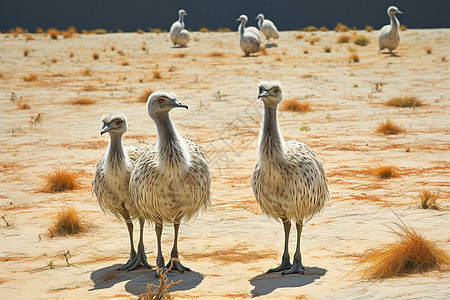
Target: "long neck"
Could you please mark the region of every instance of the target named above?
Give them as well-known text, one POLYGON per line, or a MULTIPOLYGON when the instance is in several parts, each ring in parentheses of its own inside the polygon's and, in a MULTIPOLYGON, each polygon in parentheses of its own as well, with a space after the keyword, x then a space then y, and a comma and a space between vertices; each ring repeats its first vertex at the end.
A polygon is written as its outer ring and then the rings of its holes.
POLYGON ((122 167, 122 165, 127 163, 127 157, 122 144, 122 133, 120 133, 110 132, 110 142, 107 149, 106 156, 107 166, 112 166, 120 168, 122 167))
POLYGON ((239 25, 239 30, 241 35, 244 34, 245 30, 246 21, 244 20, 242 20, 240 26, 239 25))
POLYGON ((179 135, 170 118, 168 112, 159 115, 153 118, 157 127, 158 135, 157 145, 159 162, 159 167, 163 169, 168 167, 173 168, 175 163, 179 167, 183 167, 189 166, 190 162, 190 156, 185 143, 179 135))
POLYGON ((179 17, 178 21, 180 22, 183 28, 184 28, 184 15, 180 14, 179 17))
POLYGON ((395 14, 391 14, 390 17, 391 32, 392 31, 398 31, 399 23, 398 19, 396 18, 395 14))
POLYGON ((264 21, 264 18, 260 17, 258 23, 259 28, 261 29, 263 21, 264 21))
POLYGON ((275 105, 275 107, 264 104, 264 116, 262 129, 260 139, 259 150, 260 154, 260 158, 265 159, 283 159, 285 152, 285 142, 282 136, 278 125, 277 116, 277 110, 275 105))

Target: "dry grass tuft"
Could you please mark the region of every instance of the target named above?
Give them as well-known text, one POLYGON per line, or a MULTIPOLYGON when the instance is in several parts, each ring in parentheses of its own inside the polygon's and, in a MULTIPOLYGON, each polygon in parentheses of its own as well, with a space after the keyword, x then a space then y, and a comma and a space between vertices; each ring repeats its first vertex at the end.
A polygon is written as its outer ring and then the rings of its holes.
POLYGON ((319 37, 312 37, 307 41, 312 45, 314 45, 314 43, 318 42, 322 39, 319 37))
POLYGON ((159 279, 160 283, 159 286, 151 285, 153 284, 148 284, 148 294, 143 294, 139 296, 138 300, 173 300, 174 296, 169 294, 169 289, 174 285, 179 284, 183 281, 181 279, 176 282, 167 283, 167 273, 172 269, 173 263, 177 259, 171 259, 171 264, 168 269, 164 271, 163 269, 157 268, 157 272, 159 273, 159 279))
POLYGON ((350 31, 350 28, 347 26, 339 22, 334 29, 335 32, 346 32, 350 31))
POLYGON ((93 56, 94 60, 98 60, 99 58, 99 53, 98 52, 94 52, 92 56, 93 56))
POLYGON ((62 192, 66 190, 72 190, 76 189, 79 185, 78 180, 78 174, 69 171, 64 169, 55 171, 47 176, 46 181, 45 190, 51 192, 62 192))
POLYGON ((437 200, 439 197, 439 192, 432 193, 432 192, 425 190, 424 190, 419 193, 420 207, 424 209, 432 209, 439 210, 439 206, 438 205, 437 200))
POLYGON ((329 31, 327 27, 323 26, 322 27, 321 26, 319 30, 323 32, 325 32, 329 31))
POLYGON ((91 70, 89 68, 85 68, 85 69, 81 71, 81 74, 84 76, 91 76, 92 74, 91 70))
POLYGON ((88 98, 84 97, 86 98, 80 98, 70 101, 70 104, 75 105, 91 105, 96 103, 96 101, 90 98, 88 98))
POLYGON ((153 78, 156 79, 162 79, 162 77, 159 71, 156 70, 155 69, 152 73, 153 78))
POLYGON ((141 29, 137 29, 136 33, 137 32, 138 34, 142 34, 145 32, 141 29))
POLYGON ((28 48, 25 48, 23 53, 25 57, 28 56, 28 55, 30 51, 28 48))
POLYGON ((199 30, 199 32, 203 32, 202 33, 210 31, 207 29, 209 28, 203 27, 202 26, 199 30))
POLYGON ((148 98, 154 91, 154 90, 150 88, 146 90, 139 96, 139 99, 138 97, 139 102, 147 102, 148 98))
POLYGON ((427 54, 431 54, 432 53, 432 49, 431 46, 427 46, 426 48, 425 46, 425 50, 427 54))
POLYGON ((313 26, 308 26, 304 28, 303 27, 303 31, 311 32, 318 31, 317 27, 313 26))
POLYGON ((350 39, 350 36, 346 34, 344 34, 340 36, 339 37, 337 41, 339 43, 349 43, 350 39))
POLYGON ((150 28, 150 32, 153 33, 154 33, 158 34, 162 32, 161 29, 157 28, 150 28))
POLYGON ((224 53, 222 52, 213 51, 215 52, 211 52, 208 56, 213 57, 223 57, 224 55, 224 53))
POLYGON ((51 39, 55 39, 56 40, 58 38, 59 32, 56 28, 50 28, 47 30, 47 34, 49 34, 51 38, 51 39))
POLYGON ((87 225, 82 221, 82 217, 79 211, 73 207, 69 206, 70 207, 63 207, 58 213, 52 225, 48 230, 52 236, 61 236, 78 234, 87 231, 87 225))
POLYGON ((367 32, 372 32, 373 30, 373 26, 369 25, 367 25, 366 24, 365 29, 367 32))
POLYGON ((186 57, 186 53, 182 52, 183 53, 179 53, 174 56, 177 58, 182 58, 186 57))
POLYGON ((330 53, 331 51, 331 47, 327 46, 324 47, 324 52, 326 53, 330 53))
POLYGON ((382 179, 388 179, 401 177, 400 176, 397 168, 391 165, 389 166, 383 166, 376 168, 378 169, 373 170, 373 173, 377 178, 382 179))
POLYGON ((301 102, 297 99, 296 98, 292 98, 290 99, 286 99, 281 102, 279 107, 280 111, 284 111, 303 112, 307 112, 312 110, 311 108, 311 104, 308 102, 301 102))
POLYGON ((231 32, 231 29, 229 28, 224 27, 226 28, 224 28, 220 27, 215 31, 218 32, 231 32))
POLYGON ((43 34, 44 32, 43 28, 40 27, 36 29, 36 33, 39 34, 43 34))
POLYGON ((57 63, 58 59, 56 58, 52 58, 51 61, 53 63, 57 63))
POLYGON ((381 123, 380 124, 377 128, 375 132, 378 133, 380 133, 386 135, 394 135, 405 132, 405 129, 389 119, 387 119, 387 120, 381 123))
POLYGON ((401 25, 400 28, 401 31, 406 31, 407 30, 407 26, 405 25, 401 25))
POLYGON ((30 75, 23 77, 23 80, 27 82, 36 81, 37 79, 37 74, 30 74, 30 75))
POLYGON ((404 224, 395 223, 399 230, 389 227, 399 239, 399 242, 388 244, 379 249, 373 250, 357 262, 359 270, 358 272, 362 279, 370 279, 375 280, 408 275, 409 274, 422 273, 434 270, 442 271, 447 271, 450 264, 450 256, 443 250, 437 247, 435 243, 425 239, 411 227, 404 224))
POLYGON ((359 62, 360 60, 359 55, 356 53, 351 53, 349 57, 349 63, 355 62, 359 62))
POLYGON ((304 36, 305 35, 301 33, 297 33, 295 36, 295 39, 302 39, 304 36))
POLYGON ((354 43, 355 44, 361 46, 365 46, 370 43, 370 39, 364 35, 359 35, 355 38, 354 43))
POLYGON ((417 97, 413 96, 405 96, 401 97, 394 97, 389 100, 384 104, 388 106, 401 107, 417 107, 422 106, 422 104, 420 100, 417 97))

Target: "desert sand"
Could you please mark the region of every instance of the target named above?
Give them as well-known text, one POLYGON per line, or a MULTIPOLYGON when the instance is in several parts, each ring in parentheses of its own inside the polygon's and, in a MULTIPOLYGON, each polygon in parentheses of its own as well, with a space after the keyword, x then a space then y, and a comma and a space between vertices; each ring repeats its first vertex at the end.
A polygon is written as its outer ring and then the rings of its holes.
MULTIPOLYGON (((212 207, 192 221, 181 226, 179 248, 181 261, 194 271, 183 274, 169 273, 169 281, 184 280, 171 289, 176 299, 363 299, 450 299, 449 272, 433 272, 377 281, 360 280, 352 271, 358 258, 368 250, 396 241, 396 237, 386 226, 398 221, 392 210, 419 232, 445 250, 450 252, 450 180, 450 29, 410 29, 402 32, 397 56, 377 53, 377 32, 352 31, 349 36, 365 34, 371 43, 361 47, 350 43, 337 44, 337 38, 344 33, 328 32, 303 32, 303 39, 294 38, 299 32, 281 32, 277 45, 254 57, 243 57, 237 32, 192 32, 188 48, 173 48, 166 33, 119 33, 99 35, 76 34, 73 38, 53 40, 48 36, 33 34, 30 40, 23 35, 0 34, 1 167, 0 218, 0 293, 2 299, 134 299, 147 290, 147 283, 157 284, 153 271, 142 266, 133 271, 116 271, 128 259, 129 247, 126 226, 100 210, 90 188, 97 161, 105 151, 109 137, 100 135, 102 113, 121 112, 128 117, 129 130, 124 136, 124 143, 147 147, 156 140, 156 128, 139 97, 148 89, 167 89, 176 93, 190 110, 173 110, 171 116, 179 132, 190 137, 203 147, 209 160, 212 177, 212 207), (301 140, 310 146, 324 162, 332 198, 323 211, 306 224, 302 237, 302 255, 306 271, 304 275, 265 274, 266 270, 279 264, 283 248, 283 230, 281 224, 263 215, 253 195, 249 180, 257 159, 256 151, 263 106, 256 97, 259 80, 278 80, 282 83, 285 99, 294 98, 310 103, 312 112, 279 112, 280 127, 285 139, 301 140), (77 236, 51 238, 48 230, 59 209, 70 205, 80 210, 90 230, 77 236), (43 192, 46 176, 61 168, 78 173, 81 185, 77 190, 56 193, 43 192), (440 193, 440 210, 419 209, 417 196, 423 189, 440 193), (394 96, 414 95, 426 105, 414 108, 388 107, 382 104, 394 96), (389 136, 374 133, 377 125, 389 118, 405 128, 405 133, 389 136), (393 179, 378 179, 370 171, 385 164, 397 167, 401 176, 393 179), (72 104, 82 98, 93 100, 91 105, 72 104), (360 62, 348 62, 352 53, 358 53, 360 62), (312 45, 308 41, 312 36, 321 39, 312 45), (63 254, 68 251, 71 255, 67 263, 63 254), (30 109, 20 109, 19 104, 27 104, 30 109)), ((147 223, 144 236, 148 261, 155 266, 156 240, 153 227, 147 223)), ((163 235, 163 251, 167 261, 172 246, 173 230, 166 226, 163 235)), ((291 234, 291 256, 295 248, 295 230, 291 234)))

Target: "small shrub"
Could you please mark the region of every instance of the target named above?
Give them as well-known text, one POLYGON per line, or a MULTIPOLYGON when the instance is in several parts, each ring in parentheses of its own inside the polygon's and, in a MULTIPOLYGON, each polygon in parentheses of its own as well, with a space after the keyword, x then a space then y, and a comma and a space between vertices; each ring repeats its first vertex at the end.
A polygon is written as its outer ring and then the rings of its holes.
POLYGON ((23 52, 23 53, 25 57, 28 56, 28 55, 30 51, 28 48, 25 48, 23 52))
POLYGON ((356 53, 351 53, 349 57, 349 60, 350 64, 352 62, 359 62, 360 60, 359 55, 356 53))
POLYGON ((367 25, 366 24, 365 28, 367 32, 372 32, 373 30, 373 26, 367 25))
POLYGON ((423 209, 432 209, 439 210, 439 206, 438 205, 437 200, 439 196, 439 192, 433 193, 429 191, 425 190, 424 190, 419 193, 420 207, 423 209))
POLYGON ((309 102, 301 102, 297 99, 296 98, 292 98, 290 99, 286 99, 281 102, 279 107, 280 111, 284 111, 303 112, 307 112, 312 110, 309 102))
POLYGON ((434 270, 442 271, 448 271, 450 264, 450 256, 443 250, 437 247, 435 242, 431 241, 425 239, 411 227, 401 224, 395 223, 399 230, 389 227, 392 231, 400 240, 396 243, 392 243, 371 251, 361 259, 357 263, 358 272, 362 279, 370 279, 375 280, 400 276, 417 273, 422 273, 434 270))
POLYGON ((93 53, 93 56, 94 60, 98 60, 99 58, 99 54, 100 53, 97 52, 93 53))
POLYGON ((327 27, 323 26, 322 27, 321 26, 319 30, 323 32, 325 32, 329 31, 327 27))
POLYGON ((182 52, 177 54, 174 56, 178 58, 182 58, 186 57, 186 53, 182 52))
POLYGON ((441 62, 447 62, 447 56, 442 56, 441 58, 441 62))
POLYGON ((363 35, 359 35, 355 38, 354 43, 355 44, 361 46, 365 46, 370 43, 369 37, 368 39, 367 37, 363 35))
POLYGON ((231 29, 229 28, 224 28, 220 27, 215 31, 220 32, 231 32, 231 29))
POLYGON ((339 37, 337 42, 340 43, 348 43, 350 40, 350 36, 349 36, 345 34, 344 34, 340 36, 339 37))
POLYGON ((389 100, 384 104, 388 106, 401 107, 417 107, 422 106, 422 104, 420 100, 417 97, 413 96, 405 96, 401 97, 394 97, 389 100))
POLYGON ((162 77, 159 71, 156 70, 152 72, 152 75, 154 79, 162 79, 162 77))
POLYGON ((406 31, 407 30, 407 26, 405 25, 401 25, 400 28, 401 31, 406 31))
POLYGON ((82 221, 82 217, 79 211, 73 207, 69 206, 70 207, 63 207, 57 214, 56 218, 51 226, 49 230, 52 236, 59 235, 61 236, 78 234, 87 231, 87 225, 82 221))
POLYGON ((39 34, 43 34, 44 32, 43 28, 40 27, 36 29, 36 33, 39 34))
POLYGON ((211 57, 223 57, 224 55, 224 53, 223 52, 219 52, 215 51, 213 52, 212 52, 208 55, 211 57))
POLYGON ((74 57, 74 53, 72 52, 70 52, 69 56, 70 58, 74 57))
POLYGON ((324 47, 324 52, 326 53, 330 53, 331 51, 331 47, 327 46, 324 47))
POLYGON ((85 68, 85 69, 81 71, 81 74, 84 76, 91 76, 92 74, 91 70, 89 69, 91 68, 85 68))
POLYGON ((120 63, 122 64, 120 65, 125 66, 129 66, 129 62, 128 61, 124 61, 120 63))
POLYGON ((308 54, 310 52, 306 49, 304 49, 303 52, 304 54, 308 54))
POLYGON ((305 35, 301 33, 297 33, 295 36, 295 39, 302 39, 304 36, 305 35))
POLYGON ((178 260, 176 259, 171 259, 170 267, 166 270, 162 268, 157 268, 158 277, 160 282, 159 287, 152 284, 148 284, 148 293, 139 295, 138 300, 173 300, 175 297, 169 294, 169 290, 173 285, 180 284, 183 280, 179 280, 175 282, 168 283, 167 274, 173 267, 173 262, 178 260))
POLYGON ((49 28, 47 31, 48 34, 50 35, 51 39, 55 39, 55 41, 58 37, 59 32, 58 31, 56 28, 49 28))
POLYGON ((335 32, 346 32, 350 31, 350 28, 347 26, 339 22, 334 29, 335 32))
POLYGON ((139 34, 143 34, 145 32, 141 29, 137 29, 137 33, 139 34))
POLYGON ((51 60, 52 63, 56 63, 58 60, 59 59, 53 58, 51 60))
POLYGON ((90 98, 87 98, 83 97, 85 98, 80 98, 70 101, 70 104, 75 105, 91 105, 96 103, 96 101, 90 98))
POLYGON ((24 102, 21 102, 17 104, 17 108, 20 110, 27 110, 31 109, 30 105, 28 105, 28 104, 24 102))
POLYGON ((405 129, 389 119, 387 119, 387 120, 381 123, 380 124, 377 128, 375 132, 378 133, 380 133, 386 135, 394 135, 405 132, 405 129))
POLYGON ((321 40, 321 38, 319 37, 312 37, 308 40, 311 45, 315 45, 313 44, 321 40))
POLYGON ((161 33, 161 29, 157 28, 150 28, 150 32, 152 33, 156 33, 157 34, 161 33))
POLYGON ((107 30, 106 29, 98 28, 100 29, 96 29, 92 32, 95 34, 107 34, 107 30))
POLYGON ((199 30, 199 32, 205 33, 203 32, 208 32, 208 29, 206 27, 201 27, 199 30))
POLYGON ((27 82, 36 81, 37 79, 37 74, 30 74, 30 75, 23 77, 23 80, 27 82))
POLYGON ((118 50, 117 53, 121 56, 125 56, 125 54, 122 50, 118 50))
POLYGON ((313 26, 307 26, 309 27, 305 27, 303 30, 303 31, 312 32, 318 31, 317 27, 313 26))
POLYGON ((59 170, 55 171, 47 176, 46 181, 46 190, 53 192, 62 192, 66 190, 74 190, 79 186, 78 181, 78 175, 75 173, 62 169, 64 170, 59 170))
POLYGON ((154 91, 154 90, 149 88, 149 89, 146 90, 139 96, 138 101, 141 102, 147 102, 148 98, 154 91))
POLYGON ((392 166, 381 166, 374 170, 373 173, 377 178, 382 179, 388 179, 400 177, 399 173, 396 167, 392 166))
POLYGON ((428 47, 425 47, 425 50, 427 54, 431 54, 432 52, 432 48, 430 46, 426 46, 428 47))

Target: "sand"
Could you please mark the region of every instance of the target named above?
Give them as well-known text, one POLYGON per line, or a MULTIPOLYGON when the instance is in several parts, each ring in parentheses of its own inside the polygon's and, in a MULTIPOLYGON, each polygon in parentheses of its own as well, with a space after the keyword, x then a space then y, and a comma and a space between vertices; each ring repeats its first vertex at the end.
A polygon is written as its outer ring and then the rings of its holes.
MULTIPOLYGON (((129 130, 124 137, 124 143, 147 147, 155 141, 156 129, 139 98, 146 89, 174 91, 190 110, 174 110, 171 114, 179 132, 192 138, 205 149, 213 176, 211 209, 181 227, 179 246, 181 261, 194 271, 183 274, 169 273, 169 281, 184 280, 172 288, 175 299, 242 299, 254 297, 261 299, 446 299, 450 298, 449 273, 434 272, 378 281, 360 280, 352 271, 360 254, 397 240, 386 226, 398 221, 392 210, 426 238, 436 241, 438 246, 449 252, 450 138, 450 33, 449 29, 415 30, 403 31, 397 57, 377 53, 377 32, 355 31, 348 35, 363 34, 370 38, 370 45, 337 44, 341 32, 303 32, 303 39, 295 39, 296 31, 282 32, 277 47, 267 48, 266 54, 243 58, 236 33, 192 33, 188 49, 171 48, 167 33, 122 33, 99 35, 79 35, 66 39, 51 40, 49 36, 33 34, 29 40, 23 35, 0 34, 0 90, 1 112, 0 124, 1 166, 0 213, 8 223, 0 218, 0 291, 3 299, 135 299, 147 289, 147 283, 155 284, 154 271, 141 267, 133 271, 115 271, 127 258, 129 249, 126 225, 101 212, 90 187, 97 161, 106 149, 109 136, 100 136, 102 113, 121 112, 128 116, 129 130), (256 98, 259 80, 278 80, 282 83, 285 97, 310 102, 312 112, 279 112, 280 127, 285 138, 301 140, 310 146, 324 162, 332 198, 322 212, 305 225, 302 238, 302 255, 306 271, 304 275, 265 274, 266 270, 279 264, 283 245, 282 225, 264 216, 253 196, 250 179, 257 157, 256 151, 263 104, 256 98), (47 231, 60 208, 71 205, 80 210, 90 230, 77 236, 51 238, 47 231), (72 192, 50 193, 43 191, 46 176, 59 168, 78 173, 81 186, 72 192), (440 210, 419 209, 417 196, 423 189, 440 194, 440 210), (382 104, 394 96, 417 96, 426 105, 414 108, 388 107, 382 104), (376 126, 389 118, 406 129, 403 134, 388 136, 375 133, 376 126), (392 179, 377 179, 370 171, 384 165, 396 166, 402 176, 392 179), (78 105, 71 102, 83 98, 94 100, 92 105, 78 105), (360 62, 348 62, 351 53, 359 54, 360 62), (309 37, 321 37, 313 46, 308 41, 309 37), (24 81, 31 74, 36 74, 36 80, 24 81), (68 251, 71 255, 67 263, 63 254, 68 251), (330 54, 323 51, 326 46, 332 47, 330 54), (30 109, 18 108, 26 102, 30 109)), ((145 243, 149 262, 155 266, 156 239, 152 225, 145 225, 145 243)), ((167 261, 172 246, 173 230, 168 226, 163 232, 163 251, 167 261)), ((295 247, 294 230, 291 234, 291 254, 295 247)))

